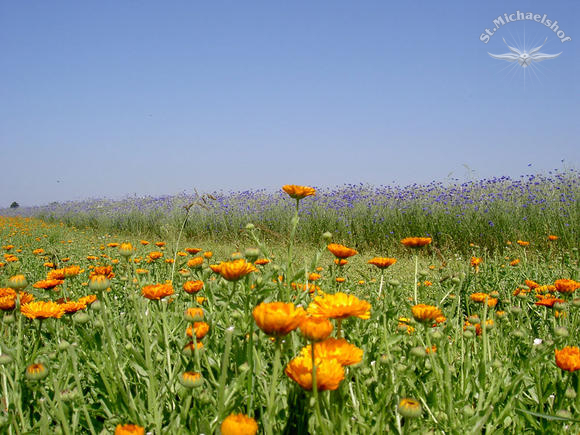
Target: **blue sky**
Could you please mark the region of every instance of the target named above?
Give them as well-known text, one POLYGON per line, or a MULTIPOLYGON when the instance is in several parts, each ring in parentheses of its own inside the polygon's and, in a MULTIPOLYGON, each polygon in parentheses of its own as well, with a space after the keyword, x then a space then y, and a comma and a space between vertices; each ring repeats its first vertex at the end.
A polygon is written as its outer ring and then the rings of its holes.
POLYGON ((577 167, 580 157, 579 145, 580 7, 577 1, 426 1, 404 2, 369 1, 215 2, 179 1, 23 2, 0 0, 0 163, 0 207, 14 200, 27 205, 91 197, 178 193, 184 191, 234 190, 296 184, 330 186, 345 183, 404 184, 465 175, 464 163, 479 177, 522 174, 570 165, 577 167), (533 72, 519 67, 488 56, 509 52, 502 40, 521 45, 525 31, 527 45, 549 38, 541 52, 552 54, 563 52, 557 59, 540 62, 533 72), (555 33, 537 22, 506 23, 485 45, 479 38, 497 16, 519 10, 554 18, 572 40, 562 43, 555 33))

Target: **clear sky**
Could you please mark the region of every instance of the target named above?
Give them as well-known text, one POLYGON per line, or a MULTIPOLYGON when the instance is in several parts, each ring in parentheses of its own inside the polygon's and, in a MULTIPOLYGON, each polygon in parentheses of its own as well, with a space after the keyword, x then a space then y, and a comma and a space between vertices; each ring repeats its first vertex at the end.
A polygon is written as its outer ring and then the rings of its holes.
POLYGON ((297 184, 329 186, 345 183, 404 184, 465 175, 464 163, 475 171, 475 176, 514 175, 562 167, 562 163, 577 167, 580 160, 580 3, 576 0, 544 1, 313 1, 18 1, 0 0, 0 208, 15 200, 23 206, 90 197, 170 194, 187 191, 235 190, 297 184), (547 27, 531 20, 502 25, 486 45, 479 38, 498 16, 518 11, 549 15, 572 40, 563 42, 547 27), (508 54, 503 38, 511 45, 522 47, 525 32, 527 49, 549 39, 540 52, 561 55, 524 69, 513 63, 492 59, 487 53, 508 54))

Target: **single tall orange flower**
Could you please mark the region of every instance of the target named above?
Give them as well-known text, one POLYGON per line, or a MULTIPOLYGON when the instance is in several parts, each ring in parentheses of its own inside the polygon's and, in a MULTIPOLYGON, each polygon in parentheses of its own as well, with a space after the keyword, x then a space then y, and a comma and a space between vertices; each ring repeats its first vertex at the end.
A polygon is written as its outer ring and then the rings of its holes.
POLYGON ((196 281, 188 281, 183 284, 183 287, 186 292, 190 294, 194 294, 198 292, 202 289, 204 285, 203 281, 199 280, 194 280, 196 281))
POLYGON ((426 246, 432 242, 432 238, 428 237, 408 237, 403 239, 402 238, 401 243, 405 246, 415 248, 426 246))
POLYGON ((559 279, 554 282, 554 285, 559 292, 562 293, 571 293, 580 288, 580 282, 577 282, 571 279, 559 279))
POLYGON ((303 336, 309 340, 317 342, 324 340, 328 338, 333 329, 332 323, 326 318, 321 318, 309 316, 306 316, 301 322, 299 326, 300 331, 303 336))
POLYGON ((389 267, 397 262, 397 259, 393 258, 383 257, 376 257, 368 261, 368 264, 374 265, 380 269, 384 269, 388 267, 389 267))
POLYGON ((358 253, 356 250, 352 249, 340 244, 332 243, 327 246, 327 249, 334 255, 339 259, 345 259, 355 255, 358 253))
POLYGON ((262 303, 253 309, 252 314, 259 328, 269 335, 278 336, 285 335, 298 327, 305 316, 305 310, 301 307, 295 307, 294 303, 273 302, 269 303, 262 303))
POLYGON ((334 294, 326 294, 322 296, 316 296, 308 308, 308 313, 314 317, 318 317, 340 319, 344 319, 352 316, 360 318, 365 320, 370 318, 370 314, 371 304, 366 301, 358 299, 355 295, 347 294, 341 292, 334 294))
POLYGON ((291 197, 298 200, 302 199, 308 196, 314 196, 316 192, 314 188, 306 186, 292 185, 285 185, 281 188, 291 197))

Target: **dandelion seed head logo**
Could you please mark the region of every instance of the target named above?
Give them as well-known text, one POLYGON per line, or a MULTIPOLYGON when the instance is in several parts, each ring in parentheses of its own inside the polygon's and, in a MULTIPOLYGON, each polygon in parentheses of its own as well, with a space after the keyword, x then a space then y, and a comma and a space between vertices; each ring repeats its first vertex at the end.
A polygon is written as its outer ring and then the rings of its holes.
POLYGON ((538 64, 543 61, 556 59, 564 52, 553 47, 559 40, 562 44, 572 40, 561 27, 560 23, 556 20, 550 19, 547 14, 536 14, 528 12, 517 11, 511 14, 505 13, 492 20, 493 28, 487 28, 479 37, 480 41, 487 45, 495 34, 501 31, 503 44, 495 46, 486 53, 492 58, 509 64, 497 72, 508 70, 506 74, 512 78, 520 72, 523 77, 525 85, 526 77, 540 81, 542 75, 547 76, 548 69, 538 64), (520 23, 509 27, 503 28, 511 23, 520 23), (551 50, 544 46, 549 45, 551 50), (506 47, 509 51, 505 52, 506 47))

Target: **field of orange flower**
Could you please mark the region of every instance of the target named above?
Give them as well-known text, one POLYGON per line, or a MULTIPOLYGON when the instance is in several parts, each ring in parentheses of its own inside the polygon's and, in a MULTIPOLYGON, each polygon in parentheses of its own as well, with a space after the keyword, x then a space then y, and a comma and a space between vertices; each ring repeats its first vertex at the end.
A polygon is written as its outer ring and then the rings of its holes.
POLYGON ((557 234, 537 234, 535 239, 510 241, 502 253, 492 253, 474 243, 461 248, 471 255, 442 252, 427 234, 407 234, 397 253, 355 248, 325 232, 316 248, 294 245, 302 205, 318 193, 312 187, 283 186, 293 209, 288 215, 288 243, 270 246, 264 230, 248 223, 234 253, 223 246, 193 246, 179 234, 169 240, 144 240, 142 234, 108 234, 30 218, 0 217, 0 318, 0 433, 128 434, 197 433, 247 434, 350 433, 552 433, 558 431, 577 433, 580 428, 580 294, 578 248, 560 247, 557 234))

